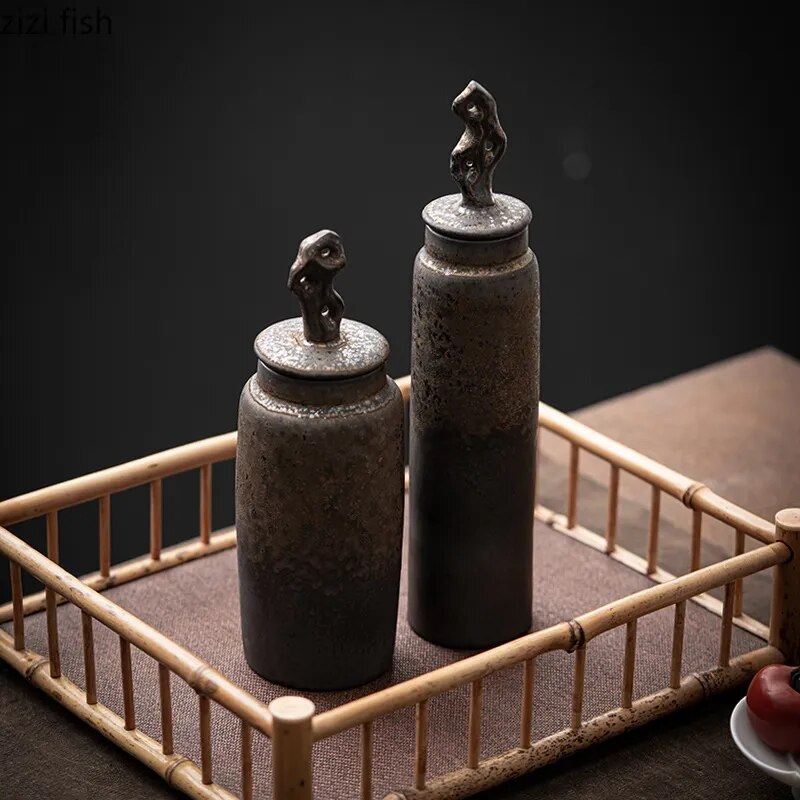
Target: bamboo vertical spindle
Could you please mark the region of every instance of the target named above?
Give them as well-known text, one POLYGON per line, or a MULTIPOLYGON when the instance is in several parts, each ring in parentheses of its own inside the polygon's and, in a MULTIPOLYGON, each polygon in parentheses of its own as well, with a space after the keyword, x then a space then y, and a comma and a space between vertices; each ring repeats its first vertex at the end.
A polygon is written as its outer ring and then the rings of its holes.
POLYGON ((210 700, 207 696, 199 693, 199 722, 201 753, 201 768, 202 782, 207 785, 212 784, 212 760, 210 700))
POLYGON ((534 511, 537 505, 538 491, 538 481, 540 457, 539 456, 539 432, 537 428, 536 437, 534 447, 534 476, 533 499, 533 503, 534 511))
POLYGON ((47 586, 46 591, 46 615, 48 646, 49 668, 50 676, 58 679, 61 675, 59 643, 57 612, 57 602, 54 590, 47 586))
POLYGON ((12 597, 14 650, 25 650, 25 644, 22 579, 20 565, 13 561, 10 561, 10 577, 12 597))
POLYGON ((730 660, 734 597, 734 582, 726 584, 725 588, 722 618, 719 658, 719 667, 728 667, 730 660))
POLYGON ((692 512, 691 554, 690 559, 690 571, 697 571, 700 567, 701 559, 702 527, 702 511, 694 510, 692 512))
POLYGON ((372 800, 372 759, 373 749, 372 722, 368 721, 362 724, 361 729, 361 800, 372 800))
POLYGON ((414 788, 421 790, 425 788, 426 781, 428 739, 428 699, 419 702, 416 707, 415 763, 414 774, 414 788))
POLYGON ((574 528, 577 522, 577 504, 578 482, 579 456, 579 446, 574 443, 570 443, 570 453, 568 479, 567 516, 567 528, 570 529, 574 528))
POLYGON ((95 658, 93 636, 93 620, 90 614, 81 610, 82 624, 82 631, 84 658, 85 684, 86 698, 87 704, 92 705, 97 704, 96 673, 95 658))
POLYGON ((670 675, 670 688, 679 690, 681 683, 682 659, 683 653, 686 607, 686 600, 678 602, 675 606, 675 610, 670 675))
MULTIPOLYGON (((48 645, 49 669, 51 678, 59 678, 61 674, 57 610, 57 599, 55 590, 48 586, 45 588, 46 606, 46 618, 48 645)), ((47 513, 46 522, 47 556, 52 561, 58 564, 59 558, 58 527, 58 511, 47 513)))
POLYGON ((158 666, 159 678, 160 712, 161 724, 162 753, 165 755, 172 755, 174 751, 171 694, 170 677, 170 670, 160 662, 158 666))
POLYGON ((624 655, 623 685, 622 694, 622 701, 621 708, 628 709, 632 708, 635 666, 637 627, 637 620, 634 619, 626 624, 626 639, 624 655))
POLYGON ((110 528, 110 496, 106 495, 99 498, 98 505, 98 532, 99 554, 99 563, 100 573, 102 577, 109 577, 110 573, 111 557, 110 528))
POLYGON ((660 489, 654 485, 651 488, 651 499, 648 544, 648 552, 646 574, 650 575, 654 574, 657 568, 658 538, 659 531, 660 499, 661 494, 660 489))
POLYGON ((606 531, 606 553, 610 553, 614 552, 616 546, 616 542, 618 511, 618 500, 620 473, 619 467, 615 464, 611 464, 610 469, 607 520, 606 531))
POLYGON ((159 560, 161 554, 163 531, 162 533, 163 518, 162 479, 156 479, 150 483, 150 510, 149 514, 150 530, 150 557, 154 560, 159 560))
POLYGON ((479 763, 480 757, 481 712, 483 688, 482 680, 478 679, 471 683, 468 725, 468 752, 467 765, 469 769, 477 769, 479 763))
POLYGON ((47 515, 47 557, 58 565, 58 511, 50 511, 47 515))
POLYGON ((531 742, 532 711, 535 674, 535 659, 527 659, 523 664, 523 682, 521 714, 521 725, 520 748, 525 749, 530 748, 531 742))
MULTIPOLYGON (((734 597, 733 616, 738 618, 742 616, 743 610, 743 592, 744 582, 741 578, 735 582, 734 597)), ((735 536, 735 555, 740 555, 744 553, 745 549, 745 533, 737 528, 735 536)))
POLYGON ((241 771, 242 800, 252 800, 253 796, 252 761, 252 727, 246 722, 241 719, 241 749, 240 753, 241 771))
POLYGON ((211 520, 211 510, 212 464, 205 464, 200 469, 200 539, 203 544, 208 544, 210 540, 211 530, 212 525, 211 520))
POLYGON ((132 673, 130 642, 121 636, 119 638, 123 696, 124 718, 124 726, 126 730, 132 730, 136 729, 132 673))
POLYGON ((775 530, 776 540, 782 541, 792 550, 792 558, 787 562, 774 567, 772 610, 770 622, 770 631, 769 644, 779 649, 784 655, 788 664, 800 664, 800 507, 780 510, 775 519, 775 530))
POLYGON ((586 644, 575 650, 575 658, 573 687, 571 711, 571 728, 578 731, 582 725, 582 719, 584 688, 586 653, 586 644))
POLYGON ((59 562, 59 545, 58 522, 58 511, 48 512, 46 519, 47 557, 58 565, 59 562))
POLYGON ((291 696, 283 696, 272 701, 268 708, 272 716, 273 728, 272 742, 273 754, 273 800, 312 800, 312 718, 314 714, 314 704, 306 698, 291 696))

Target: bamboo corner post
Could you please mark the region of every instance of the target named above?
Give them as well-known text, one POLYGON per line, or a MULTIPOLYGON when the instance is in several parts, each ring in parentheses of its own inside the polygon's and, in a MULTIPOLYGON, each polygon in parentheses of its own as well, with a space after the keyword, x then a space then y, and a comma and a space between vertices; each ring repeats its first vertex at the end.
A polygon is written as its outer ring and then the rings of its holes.
POLYGON ((272 738, 273 750, 273 800, 312 800, 312 720, 315 709, 314 704, 308 699, 295 696, 285 696, 273 700, 268 707, 272 716, 273 732, 272 738))
POLYGON ((774 569, 772 611, 770 623, 770 635, 769 644, 781 650, 789 664, 800 664, 800 508, 789 508, 777 512, 775 520, 775 528, 776 540, 784 542, 792 551, 792 556, 789 561, 776 565, 774 569))

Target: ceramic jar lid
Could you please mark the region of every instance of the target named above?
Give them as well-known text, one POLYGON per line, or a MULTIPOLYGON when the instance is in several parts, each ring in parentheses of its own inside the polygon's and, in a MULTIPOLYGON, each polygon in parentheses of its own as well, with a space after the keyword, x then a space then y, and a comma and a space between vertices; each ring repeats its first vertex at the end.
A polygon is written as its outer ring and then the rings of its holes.
POLYGON ((258 335, 254 344, 255 354, 264 366, 282 375, 303 379, 338 380, 364 375, 384 367, 389 355, 389 343, 378 331, 360 322, 343 318, 344 304, 341 297, 333 288, 334 276, 347 264, 341 238, 334 231, 323 230, 303 240, 289 275, 288 288, 298 296, 303 316, 274 323, 258 335))
POLYGON ((254 347, 257 357, 264 365, 277 372, 300 378, 323 379, 339 379, 361 375, 379 368, 386 363, 389 353, 389 343, 379 332, 367 325, 347 318, 341 322, 339 338, 335 342, 325 343, 308 342, 305 338, 302 317, 278 322, 261 332, 256 339, 254 347))
POLYGON ((523 201, 508 195, 494 194, 492 190, 492 175, 506 149, 507 137, 500 124, 495 100, 485 88, 472 80, 463 92, 453 101, 452 111, 465 122, 465 131, 450 156, 450 172, 461 188, 461 194, 446 195, 430 202, 422 212, 423 219, 428 226, 441 235, 457 239, 480 240, 504 238, 518 234, 532 222, 532 211, 523 201))

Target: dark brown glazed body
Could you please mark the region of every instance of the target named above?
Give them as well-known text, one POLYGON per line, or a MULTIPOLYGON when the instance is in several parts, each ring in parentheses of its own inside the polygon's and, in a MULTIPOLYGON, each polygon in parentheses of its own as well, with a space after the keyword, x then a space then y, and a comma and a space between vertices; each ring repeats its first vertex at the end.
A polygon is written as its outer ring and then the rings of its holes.
POLYGON ((416 258, 413 290, 410 449, 411 488, 410 506, 409 621, 414 630, 428 640, 453 648, 484 648, 524 634, 531 627, 534 458, 539 396, 539 281, 537 261, 528 247, 527 228, 516 236, 490 241, 458 241, 426 229, 426 244, 416 258))
POLYGON ((236 467, 237 533, 244 652, 251 667, 265 678, 291 687, 314 690, 339 689, 366 683, 390 668, 393 653, 399 588, 403 518, 403 402, 397 386, 388 377, 376 383, 375 375, 348 381, 302 380, 276 376, 259 364, 259 370, 244 387, 240 403, 236 467), (273 391, 303 397, 296 402, 276 396, 273 391))

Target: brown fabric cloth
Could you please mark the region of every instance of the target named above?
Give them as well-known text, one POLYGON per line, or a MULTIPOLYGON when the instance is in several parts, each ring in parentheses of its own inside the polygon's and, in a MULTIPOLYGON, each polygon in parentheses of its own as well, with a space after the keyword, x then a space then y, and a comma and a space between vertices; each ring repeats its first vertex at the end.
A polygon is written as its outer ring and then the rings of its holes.
MULTIPOLYGON (((575 415, 578 420, 709 486, 721 496, 771 521, 779 509, 800 505, 800 361, 768 346, 583 409, 575 415)), ((683 522, 686 512, 678 502, 664 507, 662 513, 678 512, 678 519, 683 522)), ((626 494, 635 484, 622 481, 622 496, 642 497, 626 494)), ((730 541, 729 530, 724 530, 725 542, 730 541)))
MULTIPOLYGON (((800 362, 772 348, 763 348, 597 404, 574 414, 582 422, 709 487, 723 497, 771 521, 780 508, 800 506, 800 362)), ((660 511, 659 566, 676 575, 688 569, 692 512, 679 501, 662 493, 660 511)), ((650 486, 623 473, 618 490, 621 502, 617 543, 646 557, 649 519, 650 486)), ((609 468, 606 462, 581 451, 578 522, 602 535, 606 525, 606 504, 609 468)), ((546 431, 540 431, 542 502, 557 511, 564 510, 568 447, 563 440, 546 431)), ((735 540, 734 530, 704 515, 702 564, 715 563, 734 554, 735 540)), ((749 579, 745 586, 744 612, 767 624, 771 593, 771 576, 766 572, 749 579)), ((747 550, 759 543, 747 539, 747 550)), ((722 599, 722 589, 712 593, 722 599)))
MULTIPOLYGON (((701 709, 608 744, 485 796, 524 797, 556 796, 650 797, 663 786, 683 797, 771 797, 784 790, 768 782, 735 753, 724 724, 733 699, 727 697, 707 710, 701 709), (684 735, 691 741, 682 747, 668 732, 684 735), (726 764, 739 770, 731 776, 715 767, 726 764)), ((127 777, 144 770, 131 763, 114 771, 102 792, 84 785, 102 777, 98 771, 83 767, 88 743, 92 741, 90 760, 112 752, 123 762, 127 758, 15 678, 0 681, 0 753, 6 765, 0 797, 135 797, 153 791, 170 797, 168 789, 154 788, 151 776, 131 785, 127 777), (31 734, 16 748, 19 707, 31 734), (62 767, 57 777, 39 767, 54 760, 62 767), (34 729, 42 737, 30 744, 34 729), (60 728, 53 730, 53 719, 61 719, 60 728)), ((205 658, 264 700, 287 692, 259 680, 244 664, 239 641, 233 552, 227 552, 111 591, 110 596, 205 658)), ((543 526, 537 526, 534 611, 537 626, 547 625, 648 585, 646 579, 543 526)), ((401 712, 375 725, 375 792, 409 785, 413 747, 411 713, 401 712)), ((452 692, 431 703, 430 775, 464 765, 467 692, 452 692)), ((486 680, 483 756, 514 746, 518 728, 520 667, 486 680)), ((539 658, 535 707, 535 737, 566 726, 571 657, 560 653, 539 658)), ((586 718, 618 703, 621 678, 621 639, 617 631, 593 642, 588 650, 585 714, 586 718)), ((317 746, 317 797, 357 797, 357 737, 344 735, 317 746), (333 758, 332 747, 349 758, 333 758)), ((639 626, 636 695, 665 685, 671 619, 662 611, 639 626)), ((398 656, 391 680, 402 680, 463 655, 428 646, 408 631, 401 616, 398 656)), ((685 670, 711 666, 716 658, 719 619, 696 607, 690 607, 685 670)), ((238 730, 232 716, 215 706, 213 715, 215 778, 235 791, 238 730)), ((98 627, 96 631, 100 701, 121 711, 117 642, 98 627)), ((153 661, 135 652, 137 721, 144 731, 157 733, 156 672, 153 661)), ((192 691, 173 680, 177 749, 197 759, 197 700, 192 691)), ((590 473, 581 486, 579 513, 584 524, 601 531, 605 516, 605 494, 600 473, 590 473)), ((78 614, 66 607, 61 612, 64 672, 80 683, 82 676, 78 614)), ((638 522, 629 526, 639 538, 646 529, 647 508, 626 494, 624 480, 619 518, 638 522)), ((763 359, 782 358, 768 351, 740 361, 727 383, 746 387, 753 371, 764 373, 763 359)), ((548 506, 563 509, 563 478, 549 477, 541 485, 540 500, 548 506)), ((722 412, 731 402, 731 386, 710 382, 704 401, 722 412)), ((256 738, 257 790, 268 797, 266 765, 256 738)), ((31 645, 44 648, 44 620, 32 618, 28 626, 31 645)), ((757 646, 758 639, 736 632, 734 653, 757 646)), ((319 710, 344 700, 340 694, 312 696, 319 710)), ((662 528, 662 547, 683 536, 679 525, 673 535, 667 522, 662 528)), ((716 442, 702 439, 702 425, 694 441, 697 448, 718 452, 716 442)), ((680 469, 681 465, 651 450, 651 454, 680 469)), ((753 475, 753 485, 766 478, 763 471, 753 475)), ((543 462, 541 476, 556 474, 543 462)), ((543 452, 544 459, 558 465, 559 459, 543 452)), ((702 372, 681 380, 705 379, 702 372)), ((672 430, 664 447, 677 439, 672 430)), ((675 546, 685 554, 686 540, 675 546)), ((769 474, 769 486, 781 479, 769 474)), ((638 417, 628 415, 634 430, 638 417)), ((705 478, 683 467, 693 478, 705 478)), ((747 597, 760 595, 748 587, 747 597)), ((375 690, 383 681, 362 690, 375 690)))

